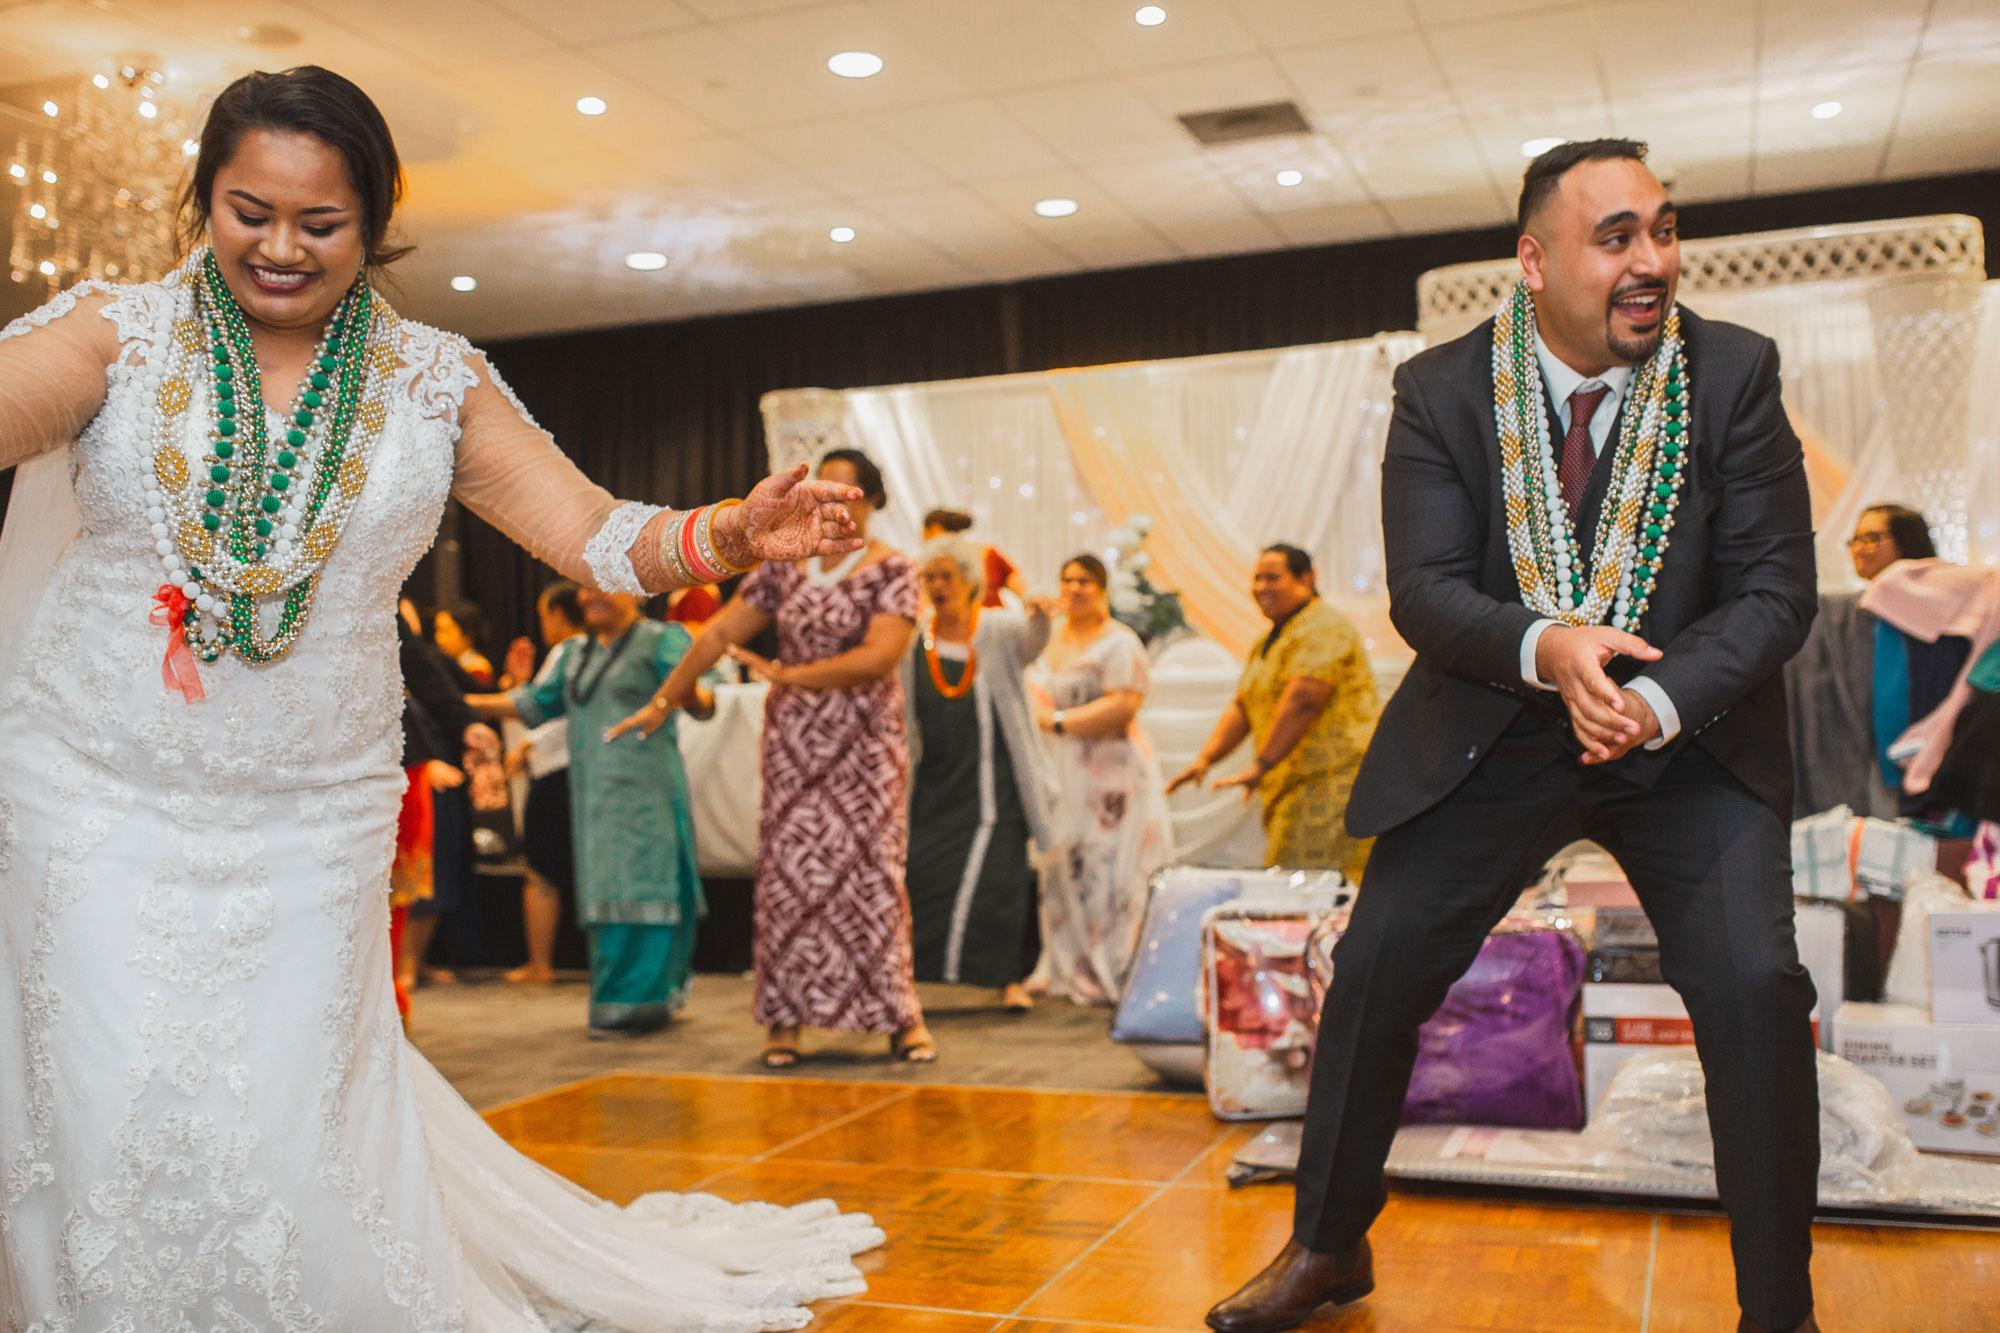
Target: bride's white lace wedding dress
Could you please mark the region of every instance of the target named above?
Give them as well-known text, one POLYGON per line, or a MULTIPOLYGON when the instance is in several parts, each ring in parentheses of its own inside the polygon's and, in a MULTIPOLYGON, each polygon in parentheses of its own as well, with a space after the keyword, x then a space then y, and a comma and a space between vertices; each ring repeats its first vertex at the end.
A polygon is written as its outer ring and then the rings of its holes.
MULTIPOLYGON (((822 1203, 789 1210, 693 1195, 650 1195, 621 1210, 571 1185, 508 1148, 402 1037, 391 988, 386 886, 402 782, 394 602, 453 489, 560 566, 616 583, 633 576, 624 553, 644 512, 610 508, 518 413, 476 441, 461 416, 487 370, 462 339, 404 321, 388 404, 359 504, 324 569, 308 626, 288 657, 258 668, 230 656, 200 669, 207 698, 192 705, 162 686, 166 630, 148 622, 161 571, 145 500, 163 355, 188 298, 179 274, 161 283, 102 289, 90 299, 123 344, 101 408, 74 441, 68 467, 83 525, 34 606, 0 606, 19 642, 0 692, 0 1109, 0 1321, 10 1333, 470 1330, 753 1330, 801 1327, 807 1302, 863 1289, 850 1257, 882 1240, 869 1219, 822 1203)), ((70 294, 3 335, 46 337, 55 318, 89 319, 70 294)), ((197 401, 183 451, 200 462, 203 414, 197 401)))

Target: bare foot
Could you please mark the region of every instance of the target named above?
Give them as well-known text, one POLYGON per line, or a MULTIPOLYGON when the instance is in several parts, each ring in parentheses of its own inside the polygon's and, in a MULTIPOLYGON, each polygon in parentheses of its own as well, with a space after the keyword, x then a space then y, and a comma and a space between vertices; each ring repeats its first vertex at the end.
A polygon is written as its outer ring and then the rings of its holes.
POLYGON ((552 984, 556 979, 553 969, 540 969, 531 964, 525 964, 504 974, 504 980, 509 984, 552 984))
POLYGON ((458 980, 456 974, 448 968, 426 966, 419 968, 419 981, 424 985, 445 986, 455 984, 458 980))

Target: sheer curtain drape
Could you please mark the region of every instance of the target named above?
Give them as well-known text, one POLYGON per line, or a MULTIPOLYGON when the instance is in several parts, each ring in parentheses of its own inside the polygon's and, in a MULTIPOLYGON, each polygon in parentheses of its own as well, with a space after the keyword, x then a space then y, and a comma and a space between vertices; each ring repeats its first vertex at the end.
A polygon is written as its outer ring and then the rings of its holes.
POLYGON ((965 509, 976 519, 975 536, 1005 551, 1039 588, 1053 588, 1063 560, 1080 551, 1107 552, 1111 530, 1138 514, 1155 520, 1147 545, 1154 584, 1179 591, 1194 625, 1238 656, 1268 628, 1246 594, 1256 551, 1273 541, 1290 541, 1314 552, 1323 589, 1350 607, 1383 655, 1402 653, 1382 614, 1382 549, 1376 486, 1394 368, 1423 346, 1413 333, 1346 342, 1221 356, 847 392, 836 406, 816 390, 766 396, 773 466, 782 466, 841 442, 863 448, 882 465, 892 502, 876 529, 886 541, 914 550, 922 514, 933 506, 965 509))

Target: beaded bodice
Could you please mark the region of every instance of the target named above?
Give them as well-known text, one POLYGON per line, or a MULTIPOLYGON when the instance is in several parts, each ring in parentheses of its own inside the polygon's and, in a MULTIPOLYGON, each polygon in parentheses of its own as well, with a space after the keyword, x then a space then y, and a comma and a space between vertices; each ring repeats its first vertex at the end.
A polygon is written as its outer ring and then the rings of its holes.
MULTIPOLYGON (((117 287, 103 315, 116 323, 123 354, 109 369, 105 402, 71 447, 71 475, 84 530, 63 557, 37 610, 12 678, 0 686, 0 705, 16 725, 51 729, 72 747, 121 772, 147 776, 172 791, 226 801, 251 786, 299 789, 396 771, 400 746, 401 684, 393 617, 398 589, 433 538, 453 477, 460 405, 475 380, 464 339, 406 320, 398 330, 396 367, 366 484, 321 576, 312 616, 289 656, 254 666, 232 655, 199 667, 205 698, 190 704, 161 679, 168 629, 150 622, 163 573, 145 497, 153 462, 152 428, 183 280, 177 272, 160 282, 117 287)), ((205 412, 188 411, 182 444, 191 466, 200 464, 208 446, 205 412)), ((41 323, 67 312, 77 292, 28 318, 41 323)))

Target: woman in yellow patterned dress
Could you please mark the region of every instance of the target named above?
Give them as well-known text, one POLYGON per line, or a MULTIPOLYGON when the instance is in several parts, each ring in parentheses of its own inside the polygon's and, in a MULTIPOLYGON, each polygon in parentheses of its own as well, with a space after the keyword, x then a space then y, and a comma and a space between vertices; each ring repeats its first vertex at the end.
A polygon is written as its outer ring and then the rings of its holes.
POLYGON ((1253 576, 1252 596, 1273 626, 1267 637, 1251 650, 1236 695, 1195 761, 1171 782, 1168 791, 1204 781, 1211 767, 1251 735, 1256 755, 1250 768, 1216 784, 1217 788, 1244 787, 1246 797, 1262 794, 1268 865, 1298 868, 1336 868, 1358 882, 1366 863, 1372 840, 1351 838, 1344 826, 1344 808, 1381 707, 1362 638, 1347 616, 1318 597, 1311 555, 1297 547, 1277 543, 1261 553, 1253 576))

